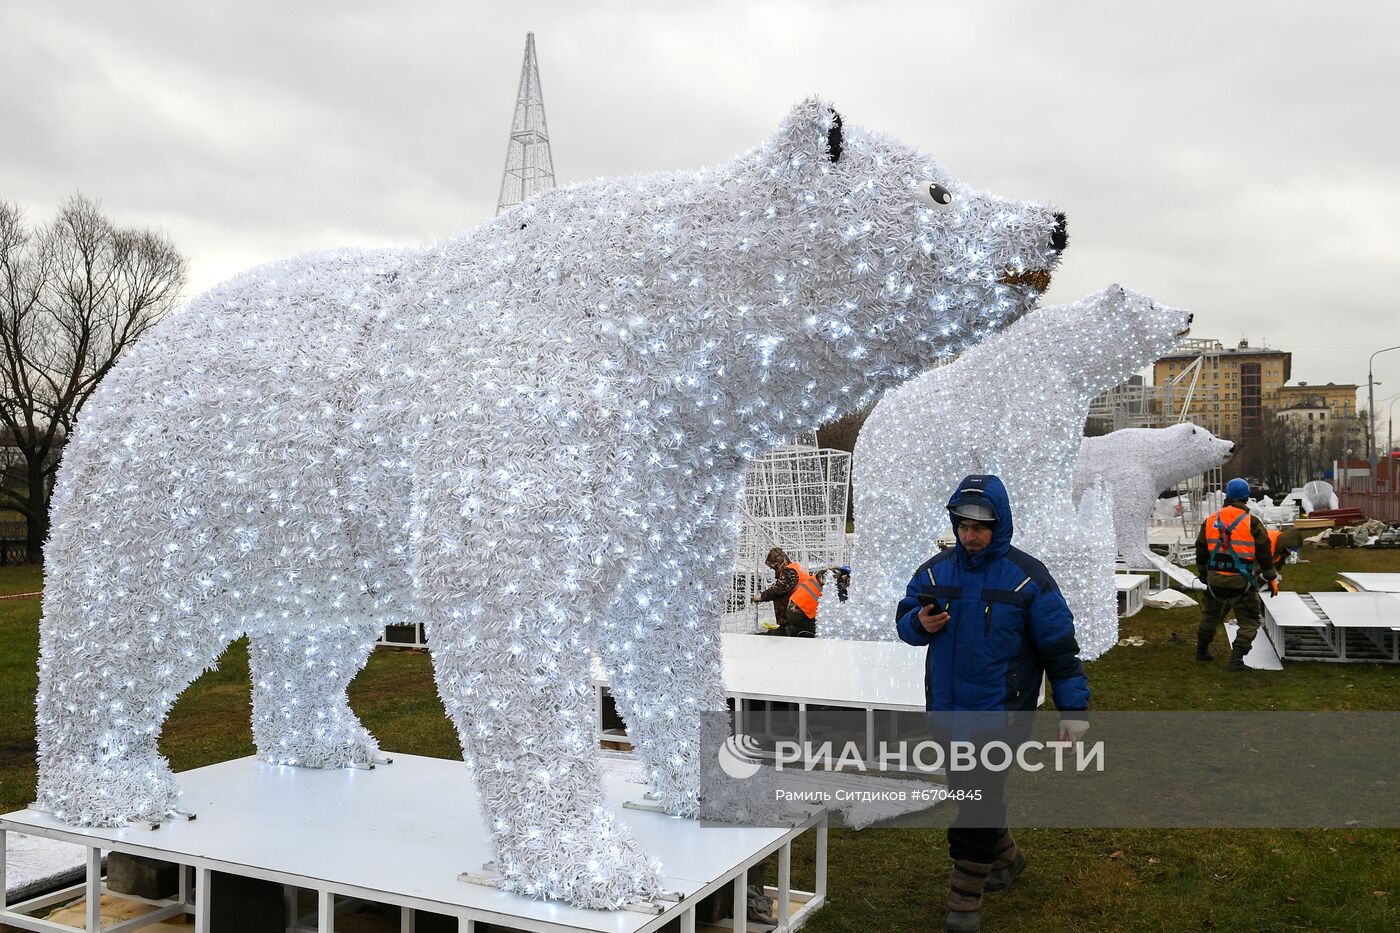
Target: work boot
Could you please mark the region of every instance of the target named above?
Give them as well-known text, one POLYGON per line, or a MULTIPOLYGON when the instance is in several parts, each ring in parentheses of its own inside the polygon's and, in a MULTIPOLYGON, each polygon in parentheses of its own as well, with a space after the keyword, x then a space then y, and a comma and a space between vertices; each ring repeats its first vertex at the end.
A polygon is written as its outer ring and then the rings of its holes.
POLYGON ((1215 659, 1208 649, 1213 639, 1213 633, 1208 635, 1198 632, 1197 637, 1197 643, 1195 659, 1202 662, 1209 662, 1215 659))
POLYGON ((1243 659, 1248 652, 1248 648, 1240 643, 1243 639, 1236 638, 1236 645, 1232 649, 1227 670, 1233 672, 1243 671, 1247 669, 1243 659))
POLYGON ((955 859, 950 875, 946 927, 947 933, 978 933, 981 929, 981 901, 991 868, 991 863, 981 863, 955 859))
POLYGON ((1004 890, 1009 887, 1015 879, 1024 869, 1027 863, 1026 857, 1016 844, 1009 831, 1003 831, 996 844, 996 856, 992 864, 984 891, 994 892, 1004 890))

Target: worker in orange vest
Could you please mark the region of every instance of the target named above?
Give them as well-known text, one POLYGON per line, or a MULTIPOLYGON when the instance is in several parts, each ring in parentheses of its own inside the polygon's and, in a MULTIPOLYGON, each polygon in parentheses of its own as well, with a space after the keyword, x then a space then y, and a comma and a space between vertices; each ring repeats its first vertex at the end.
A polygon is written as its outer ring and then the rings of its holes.
POLYGON ((1275 546, 1262 522, 1247 510, 1250 491, 1247 481, 1237 477, 1226 483, 1224 507, 1204 520, 1196 541, 1197 573, 1206 587, 1202 603, 1202 618, 1198 629, 1196 660, 1213 661, 1209 648, 1218 629, 1233 610, 1238 627, 1228 666, 1229 671, 1244 671, 1244 658, 1252 645, 1263 619, 1263 606, 1258 589, 1266 585, 1273 596, 1278 592, 1275 546))
POLYGON ((764 634, 803 637, 816 637, 815 621, 822 590, 820 582, 798 563, 789 559, 781 548, 773 547, 764 561, 774 572, 777 578, 771 586, 752 598, 752 603, 775 602, 776 627, 764 634))

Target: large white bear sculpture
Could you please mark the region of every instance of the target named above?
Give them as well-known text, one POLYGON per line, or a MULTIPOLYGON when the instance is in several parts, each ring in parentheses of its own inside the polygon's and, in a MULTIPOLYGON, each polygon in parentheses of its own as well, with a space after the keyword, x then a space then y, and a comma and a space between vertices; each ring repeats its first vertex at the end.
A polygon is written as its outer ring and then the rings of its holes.
POLYGON ((893 611, 913 571, 936 550, 936 539, 949 528, 945 503, 965 474, 994 473, 1001 477, 1011 497, 1016 525, 1016 546, 1041 559, 1058 582, 1074 615, 1082 657, 1093 659, 1117 642, 1117 615, 1113 581, 1113 555, 1102 544, 1109 517, 1106 504, 1094 499, 1075 513, 1070 482, 1091 399, 1173 347, 1188 328, 1191 315, 1115 285, 1072 304, 1040 309, 1004 331, 972 347, 950 364, 928 372, 884 395, 862 427, 855 449, 853 483, 856 537, 850 602, 823 607, 821 634, 886 640, 894 637, 893 611))
POLYGON ((674 815, 696 813, 702 712, 724 710, 718 632, 745 465, 761 451, 865 403, 925 364, 1019 319, 1042 293, 1065 239, 1064 216, 1040 204, 1005 200, 964 186, 923 153, 848 123, 813 98, 795 107, 768 142, 713 169, 598 181, 541 195, 463 235, 423 249, 319 253, 256 269, 198 298, 139 342, 99 386, 66 453, 53 505, 37 705, 40 770, 37 805, 64 820, 105 826, 171 812, 179 791, 156 742, 173 700, 238 635, 249 634, 257 753, 269 762, 331 768, 372 759, 378 747, 347 705, 346 690, 385 623, 419 619, 427 624, 438 688, 472 767, 505 890, 609 908, 659 893, 659 870, 605 805, 596 757, 589 653, 600 652, 661 806, 674 815))
POLYGON ((1113 505, 1113 528, 1118 552, 1131 568, 1150 568, 1157 565, 1150 552, 1147 535, 1148 522, 1158 494, 1179 482, 1197 476, 1222 464, 1232 455, 1235 445, 1188 421, 1165 428, 1130 428, 1084 439, 1073 475, 1075 500, 1100 479, 1111 497, 1113 505))

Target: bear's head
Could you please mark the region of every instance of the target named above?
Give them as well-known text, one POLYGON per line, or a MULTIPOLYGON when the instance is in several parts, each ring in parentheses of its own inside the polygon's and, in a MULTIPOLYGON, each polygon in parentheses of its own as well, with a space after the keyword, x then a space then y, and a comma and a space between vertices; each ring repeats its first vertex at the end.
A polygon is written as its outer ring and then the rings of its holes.
POLYGON ((811 98, 796 107, 766 144, 748 157, 761 171, 762 211, 783 222, 771 235, 767 269, 777 284, 765 305, 755 306, 746 337, 760 383, 790 382, 798 391, 790 393, 789 431, 818 425, 867 403, 884 390, 1018 320, 1037 303, 1067 242, 1065 216, 1039 203, 1003 199, 962 183, 927 155, 888 136, 855 125, 822 100, 811 98))
POLYGON ((1014 351, 1027 355, 1023 370, 1056 369, 1075 381, 1091 398, 1126 381, 1132 373, 1169 352, 1188 334, 1193 315, 1186 310, 1154 302, 1150 297, 1115 284, 1070 304, 1045 307, 1018 323, 1002 340, 1014 342, 1014 351))
POLYGON ((627 367, 689 399, 676 413, 696 412, 705 427, 717 419, 763 448, 869 403, 880 392, 1021 318, 1041 296, 1067 239, 1065 217, 1040 203, 1009 200, 973 189, 920 151, 852 123, 823 101, 813 97, 797 105, 765 143, 710 170, 602 180, 541 195, 497 219, 496 235, 504 245, 490 262, 502 279, 538 268, 541 298, 569 293, 575 322, 633 358, 627 367))
POLYGON ((1204 428, 1188 422, 1182 422, 1159 431, 1157 450, 1152 459, 1160 487, 1164 488, 1180 480, 1196 476, 1222 465, 1234 454, 1235 443, 1217 437, 1204 428))

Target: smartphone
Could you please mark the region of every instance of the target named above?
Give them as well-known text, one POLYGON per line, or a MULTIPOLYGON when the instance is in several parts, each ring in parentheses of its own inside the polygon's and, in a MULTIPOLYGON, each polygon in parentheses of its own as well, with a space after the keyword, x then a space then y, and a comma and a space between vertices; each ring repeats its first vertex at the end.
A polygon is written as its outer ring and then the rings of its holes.
POLYGON ((946 612, 950 609, 948 605, 940 605, 940 599, 932 594, 920 593, 916 597, 919 603, 924 606, 934 606, 940 609, 940 612, 946 612))

